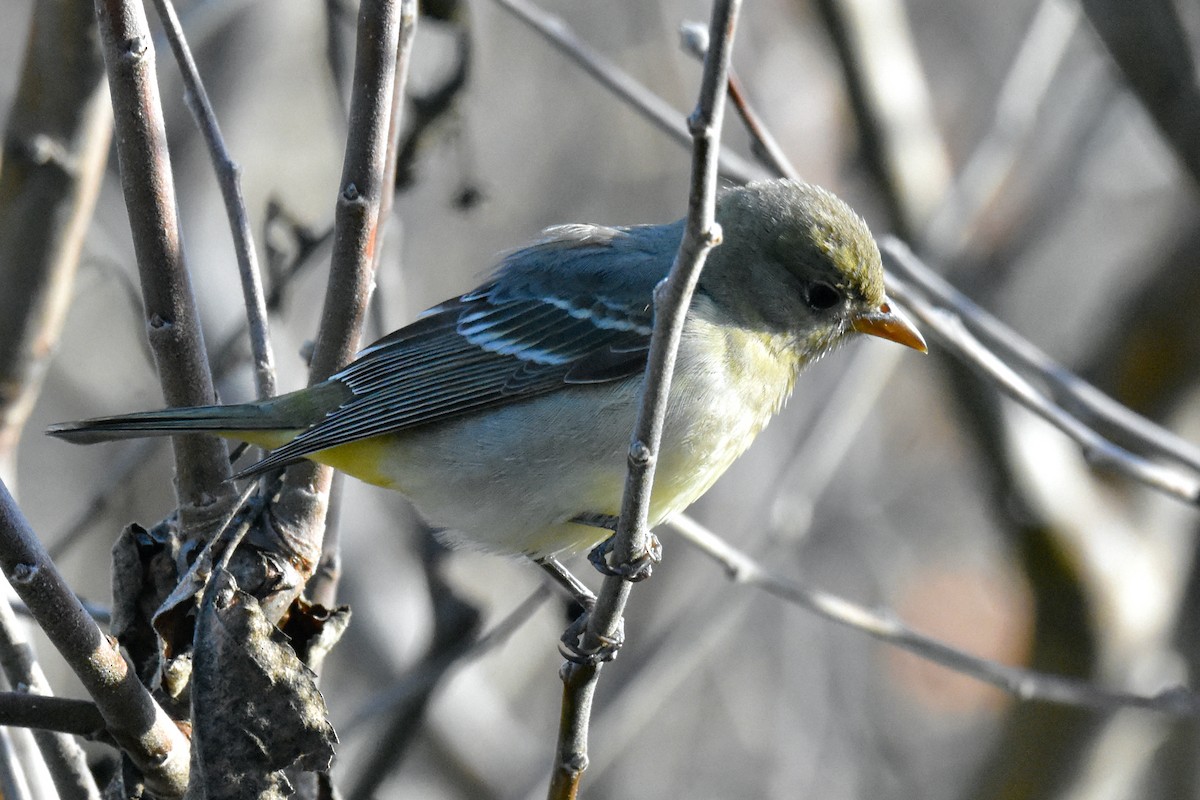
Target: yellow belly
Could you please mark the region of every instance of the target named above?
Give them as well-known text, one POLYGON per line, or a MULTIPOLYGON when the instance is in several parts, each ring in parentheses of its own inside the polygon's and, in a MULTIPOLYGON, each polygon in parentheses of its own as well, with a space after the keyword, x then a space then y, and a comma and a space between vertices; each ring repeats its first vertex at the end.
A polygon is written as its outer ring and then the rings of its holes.
POLYGON ((309 456, 312 460, 332 467, 368 483, 390 489, 400 489, 395 484, 395 476, 387 471, 387 466, 392 460, 392 452, 396 447, 394 435, 383 435, 357 441, 320 451, 309 456))

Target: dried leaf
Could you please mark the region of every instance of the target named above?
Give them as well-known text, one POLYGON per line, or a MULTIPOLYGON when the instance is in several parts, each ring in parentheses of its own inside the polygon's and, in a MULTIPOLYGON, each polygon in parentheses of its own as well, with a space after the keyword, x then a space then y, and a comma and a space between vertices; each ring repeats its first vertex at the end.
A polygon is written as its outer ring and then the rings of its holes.
POLYGON ((129 654, 142 681, 151 683, 159 667, 160 646, 151 622, 159 606, 177 582, 176 562, 177 540, 168 520, 149 530, 132 523, 119 536, 112 549, 112 579, 113 613, 110 630, 129 654))
POLYGON ((196 632, 192 696, 193 704, 193 782, 202 786, 205 798, 288 797, 292 788, 282 772, 293 765, 308 772, 329 769, 336 737, 312 671, 300 661, 279 630, 266 621, 255 598, 239 590, 227 572, 214 575, 214 603, 201 606, 196 632))

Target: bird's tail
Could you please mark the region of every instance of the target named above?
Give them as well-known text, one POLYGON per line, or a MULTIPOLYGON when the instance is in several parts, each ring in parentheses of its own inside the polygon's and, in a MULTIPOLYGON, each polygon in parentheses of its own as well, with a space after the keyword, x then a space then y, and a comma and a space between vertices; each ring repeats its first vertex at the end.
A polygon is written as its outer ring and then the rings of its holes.
POLYGON ((337 406, 346 390, 341 385, 329 383, 263 401, 240 404, 172 408, 54 424, 47 428, 47 434, 77 444, 85 444, 131 438, 194 433, 213 433, 272 448, 284 443, 325 416, 328 411, 337 406))
POLYGON ((75 444, 85 444, 141 437, 205 432, 231 435, 237 432, 270 432, 279 430, 280 422, 254 404, 220 406, 183 407, 96 418, 73 422, 57 423, 47 428, 45 433, 75 444))

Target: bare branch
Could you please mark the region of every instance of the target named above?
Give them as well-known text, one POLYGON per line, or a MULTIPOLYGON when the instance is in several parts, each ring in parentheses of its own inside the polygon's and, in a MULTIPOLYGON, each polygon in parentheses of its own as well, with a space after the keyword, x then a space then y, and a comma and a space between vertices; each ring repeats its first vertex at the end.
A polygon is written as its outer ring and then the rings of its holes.
MULTIPOLYGON (((752 140, 753 151, 763 165, 777 175, 798 181, 802 180, 798 172, 791 163, 783 149, 751 105, 746 91, 731 64, 728 79, 728 96, 752 140)), ((681 43, 685 51, 702 62, 708 50, 708 30, 698 23, 686 22, 680 26, 681 43)))
MULTIPOLYGON (((698 104, 688 122, 694 141, 688 215, 680 248, 667 280, 656 288, 654 322, 640 408, 629 453, 629 465, 613 552, 616 563, 627 564, 646 557, 649 540, 647 525, 651 491, 677 352, 689 303, 709 251, 720 242, 720 230, 715 220, 717 167, 728 73, 740 0, 722 0, 714 3, 710 28, 710 47, 706 58, 698 104)), ((563 706, 555 762, 549 790, 550 799, 575 797, 587 762, 587 739, 592 699, 599 676, 600 664, 568 662, 561 671, 564 685, 563 706)), ((605 641, 615 641, 632 584, 625 577, 612 574, 606 578, 589 617, 581 643, 583 652, 597 652, 605 641)))
MULTIPOLYGON (((33 735, 59 795, 66 800, 99 800, 99 789, 88 767, 85 754, 71 736, 54 732, 59 728, 38 725, 46 730, 35 730, 33 735)), ((6 598, 0 598, 0 663, 10 686, 17 687, 24 696, 53 699, 48 680, 35 658, 31 643, 22 632, 22 626, 6 598)))
POLYGON ((226 147, 213 111, 171 0, 153 0, 181 73, 185 89, 184 98, 206 142, 222 194, 234 241, 234 247, 241 280, 252 353, 257 394, 260 399, 276 394, 275 366, 269 338, 268 322, 261 277, 240 179, 240 168, 232 159, 226 147))
MULTIPOLYGON (((310 370, 310 385, 320 382, 350 360, 357 349, 372 287, 382 199, 392 178, 384 174, 395 93, 401 14, 397 0, 370 0, 360 5, 357 49, 346 152, 336 212, 332 261, 324 308, 310 370)), ((306 461, 287 469, 280 499, 274 509, 277 528, 303 563, 300 571, 309 576, 319 560, 331 470, 306 461)))
POLYGON ((903 281, 892 272, 887 281, 893 295, 971 366, 981 371, 1002 391, 1043 418, 1077 442, 1092 465, 1111 469, 1190 504, 1200 503, 1200 459, 1195 447, 1117 403, 1062 367, 1002 323, 954 292, 928 269, 898 240, 887 238, 882 247, 892 265, 905 273, 903 281), (1106 439, 1079 416, 1077 408, 1087 409, 1097 418, 1122 431, 1128 439, 1152 452, 1169 457, 1190 469, 1191 475, 1154 462, 1106 439), (1036 388, 995 352, 997 349, 1065 395, 1062 404, 1036 388), (906 280, 920 281, 921 288, 935 291, 938 305, 931 304, 915 293, 906 280), (977 339, 971 329, 987 330, 987 344, 977 339))
POLYGON ((0 692, 0 725, 22 727, 45 731, 52 731, 69 737, 77 736, 92 740, 106 739, 105 721, 95 704, 89 701, 17 692, 0 692))
POLYGON ((42 631, 67 662, 99 709, 114 739, 143 773, 150 789, 167 798, 181 797, 187 787, 189 743, 180 730, 150 695, 114 644, 94 623, 54 566, 10 494, 0 482, 0 566, 33 615, 42 631))
POLYGON ((96 40, 94 14, 86 4, 56 0, 35 5, 20 82, 6 125, 3 161, 0 165, 0 284, 4 289, 0 294, 0 478, 12 482, 15 475, 15 451, 22 429, 38 395, 48 362, 55 349, 70 300, 76 266, 99 188, 110 137, 111 110, 103 90, 103 65, 96 40))
MULTIPOLYGON (((154 51, 143 7, 134 0, 95 0, 118 135, 117 146, 125 198, 140 275, 149 342, 154 353, 166 403, 171 406, 199 405, 214 402, 215 396, 198 316, 183 253, 174 186, 154 69, 154 51)), ((228 451, 223 441, 213 436, 190 435, 174 437, 177 494, 184 529, 203 536, 213 517, 220 517, 230 493, 228 451)))
MULTIPOLYGON (((378 212, 378 232, 372 274, 378 273, 385 249, 383 242, 395 194, 397 169, 408 73, 418 17, 416 0, 400 0, 400 27, 387 142, 378 212)), ((332 609, 335 603, 340 575, 340 535, 337 508, 345 475, 335 474, 332 478, 327 520, 321 555, 316 572, 309 583, 310 595, 314 601, 332 609)), ((380 296, 377 291, 374 296, 377 303, 380 296)))
POLYGON ((373 280, 373 270, 380 223, 379 212, 390 181, 383 175, 392 124, 400 31, 400 3, 393 0, 376 0, 361 5, 354 82, 355 92, 352 98, 348 140, 336 213, 330 279, 310 373, 310 386, 323 380, 346 364, 358 349, 359 339, 373 280))
POLYGON ((1103 689, 1088 681, 1041 673, 1001 664, 973 656, 912 630, 890 615, 871 610, 831 594, 776 575, 749 556, 733 547, 715 534, 685 515, 677 515, 664 525, 723 567, 729 580, 760 589, 829 620, 915 654, 923 658, 1002 689, 1023 700, 1036 700, 1108 711, 1124 708, 1140 708, 1180 716, 1200 716, 1200 696, 1182 687, 1169 688, 1155 695, 1147 695, 1103 689))

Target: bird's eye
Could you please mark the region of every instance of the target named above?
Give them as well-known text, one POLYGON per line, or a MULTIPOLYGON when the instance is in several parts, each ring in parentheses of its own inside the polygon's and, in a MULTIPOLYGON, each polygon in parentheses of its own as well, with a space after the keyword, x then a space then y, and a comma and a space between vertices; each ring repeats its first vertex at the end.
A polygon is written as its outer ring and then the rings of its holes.
POLYGON ((821 311, 830 309, 841 302, 841 293, 834 287, 825 283, 816 283, 808 287, 805 297, 806 302, 812 309, 821 311))

